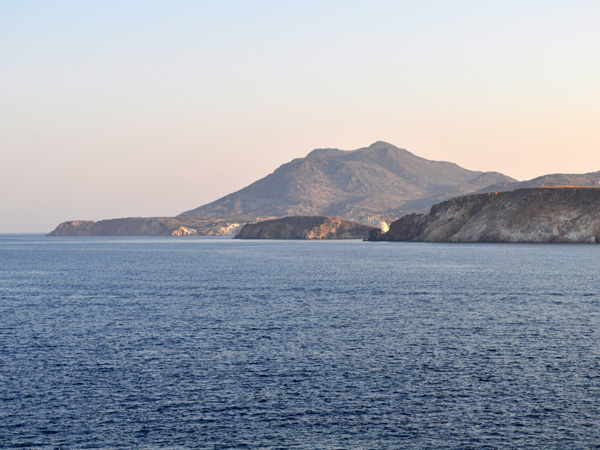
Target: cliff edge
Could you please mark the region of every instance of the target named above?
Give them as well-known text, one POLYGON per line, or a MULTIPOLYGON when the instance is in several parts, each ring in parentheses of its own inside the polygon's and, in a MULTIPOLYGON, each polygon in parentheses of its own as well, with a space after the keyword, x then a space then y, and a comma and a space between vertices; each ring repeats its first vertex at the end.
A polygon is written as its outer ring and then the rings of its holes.
POLYGON ((451 242, 543 243, 600 243, 600 188, 572 187, 561 187, 521 188, 514 191, 482 194, 459 197, 434 205, 429 214, 411 214, 403 217, 392 223, 387 234, 377 230, 372 231, 367 240, 374 241, 451 242))
POLYGON ((337 218, 318 216, 292 216, 249 224, 244 225, 240 231, 234 238, 237 239, 365 239, 371 231, 377 230, 377 228, 360 223, 337 218))

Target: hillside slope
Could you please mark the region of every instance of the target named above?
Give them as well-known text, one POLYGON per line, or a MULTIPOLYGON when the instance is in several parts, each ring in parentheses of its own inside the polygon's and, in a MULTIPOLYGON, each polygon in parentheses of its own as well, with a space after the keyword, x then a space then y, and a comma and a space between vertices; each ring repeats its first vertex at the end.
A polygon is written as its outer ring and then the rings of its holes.
POLYGON ((354 219, 367 215, 397 217, 407 212, 427 210, 434 203, 478 190, 493 184, 515 182, 511 178, 496 172, 480 172, 464 169, 453 163, 427 160, 385 142, 377 142, 368 147, 352 151, 332 149, 320 149, 312 151, 304 158, 295 159, 281 166, 271 174, 240 190, 208 204, 183 213, 178 217, 202 217, 207 218, 236 217, 240 220, 271 216, 313 215, 330 216, 354 219))
POLYGON ((518 182, 504 182, 488 186, 476 192, 477 193, 499 192, 534 187, 557 186, 572 186, 595 187, 600 186, 600 171, 581 174, 551 174, 540 176, 530 180, 518 182))

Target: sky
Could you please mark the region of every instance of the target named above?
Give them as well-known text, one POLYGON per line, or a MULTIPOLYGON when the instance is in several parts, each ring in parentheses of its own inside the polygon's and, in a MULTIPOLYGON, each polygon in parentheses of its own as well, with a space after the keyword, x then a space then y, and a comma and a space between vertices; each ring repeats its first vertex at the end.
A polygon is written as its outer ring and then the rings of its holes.
POLYGON ((316 148, 358 149, 381 139, 427 159, 451 161, 471 170, 496 171, 523 180, 550 173, 582 173, 600 170, 600 2, 595 0, 413 1, 227 1, 52 1, 6 0, 0 2, 0 233, 49 232, 62 221, 144 216, 173 216, 236 191, 274 171, 279 166, 316 148))

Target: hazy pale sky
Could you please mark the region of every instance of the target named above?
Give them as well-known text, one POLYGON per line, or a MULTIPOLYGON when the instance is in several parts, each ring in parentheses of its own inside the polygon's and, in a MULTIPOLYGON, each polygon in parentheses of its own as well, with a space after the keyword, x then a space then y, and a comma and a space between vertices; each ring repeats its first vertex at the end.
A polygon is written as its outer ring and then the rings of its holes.
POLYGON ((171 216, 201 205, 246 186, 293 158, 302 157, 315 148, 332 147, 351 150, 384 140, 426 158, 451 161, 472 170, 495 170, 522 180, 557 172, 581 173, 600 170, 600 4, 596 0, 414 1, 50 1, 7 0, 0 2, 0 232, 49 232, 61 221, 136 216, 171 216))

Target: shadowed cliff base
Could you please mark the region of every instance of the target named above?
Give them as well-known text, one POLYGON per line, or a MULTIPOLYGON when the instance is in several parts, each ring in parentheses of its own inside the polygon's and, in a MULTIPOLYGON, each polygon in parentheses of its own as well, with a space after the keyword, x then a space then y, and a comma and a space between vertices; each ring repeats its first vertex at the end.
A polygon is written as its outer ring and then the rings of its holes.
POLYGON ((600 188, 551 186, 547 187, 520 189, 514 191, 472 195, 455 198, 433 206, 429 214, 409 214, 392 223, 387 233, 375 230, 370 233, 368 241, 445 242, 487 242, 512 243, 600 243, 600 188))

